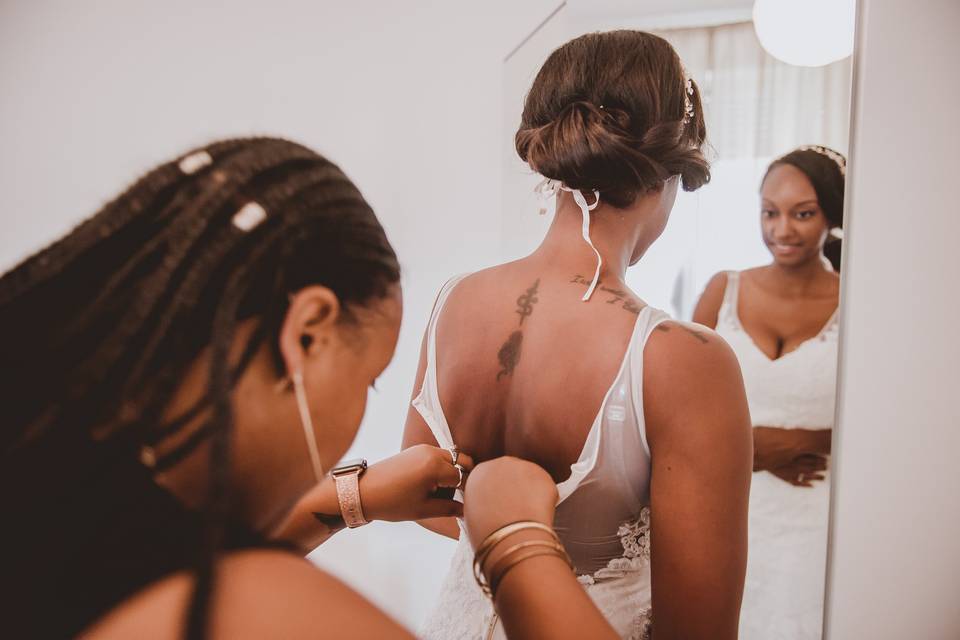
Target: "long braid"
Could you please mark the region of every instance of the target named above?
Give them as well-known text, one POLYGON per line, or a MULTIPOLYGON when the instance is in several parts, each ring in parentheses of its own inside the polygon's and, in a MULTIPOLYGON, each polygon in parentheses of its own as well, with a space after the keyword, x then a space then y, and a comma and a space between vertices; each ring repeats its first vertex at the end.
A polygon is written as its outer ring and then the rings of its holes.
POLYGON ((210 457, 211 476, 205 528, 194 590, 187 616, 186 627, 187 640, 202 640, 208 634, 209 606, 215 583, 215 564, 224 539, 226 521, 229 515, 230 449, 232 430, 232 401, 228 359, 236 324, 236 313, 242 297, 245 271, 241 269, 231 277, 214 319, 209 385, 214 399, 214 429, 210 457))

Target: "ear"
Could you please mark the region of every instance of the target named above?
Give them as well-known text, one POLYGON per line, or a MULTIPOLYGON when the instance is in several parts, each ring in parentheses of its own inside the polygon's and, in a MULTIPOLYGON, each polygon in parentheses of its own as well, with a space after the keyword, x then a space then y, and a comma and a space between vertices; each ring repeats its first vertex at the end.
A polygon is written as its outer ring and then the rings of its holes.
POLYGON ((341 314, 341 307, 338 298, 330 289, 317 285, 306 287, 290 295, 290 304, 280 329, 279 340, 279 347, 288 374, 303 370, 306 359, 329 341, 341 314))

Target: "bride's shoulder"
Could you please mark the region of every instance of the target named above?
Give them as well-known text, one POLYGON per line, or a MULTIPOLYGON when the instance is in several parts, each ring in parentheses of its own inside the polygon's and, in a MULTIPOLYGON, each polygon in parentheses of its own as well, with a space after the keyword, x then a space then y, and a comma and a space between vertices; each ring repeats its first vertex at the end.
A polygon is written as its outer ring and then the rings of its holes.
POLYGON ((696 430, 722 437, 730 430, 741 430, 750 421, 739 419, 746 413, 746 402, 741 371, 736 355, 726 342, 715 332, 699 324, 668 320, 658 324, 652 333, 644 350, 643 382, 644 412, 648 418, 648 432, 662 431, 657 425, 673 430, 668 425, 686 424, 686 428, 699 424, 696 430))
POLYGON ((686 388, 712 386, 718 376, 740 378, 740 368, 735 354, 723 338, 712 329, 697 323, 667 319, 658 323, 651 333, 644 350, 644 385, 676 387, 679 382, 686 388))

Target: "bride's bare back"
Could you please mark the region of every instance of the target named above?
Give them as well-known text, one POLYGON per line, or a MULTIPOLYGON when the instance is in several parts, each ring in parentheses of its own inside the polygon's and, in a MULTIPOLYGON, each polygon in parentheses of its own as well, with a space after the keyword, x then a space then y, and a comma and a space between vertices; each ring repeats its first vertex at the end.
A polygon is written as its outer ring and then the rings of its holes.
POLYGON ((604 396, 616 376, 643 302, 624 288, 602 284, 589 303, 579 300, 587 285, 582 274, 547 266, 534 258, 495 267, 468 277, 455 286, 438 320, 436 343, 440 402, 456 443, 481 461, 508 454, 534 461, 547 469, 558 483, 566 479, 579 455, 604 396))

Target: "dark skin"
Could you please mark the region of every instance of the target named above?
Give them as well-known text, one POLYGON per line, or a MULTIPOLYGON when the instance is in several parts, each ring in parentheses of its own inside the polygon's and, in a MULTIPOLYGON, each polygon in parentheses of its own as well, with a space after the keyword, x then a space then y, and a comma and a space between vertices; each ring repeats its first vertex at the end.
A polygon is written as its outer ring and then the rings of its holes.
MULTIPOLYGON (((836 311, 839 301, 839 275, 823 266, 823 247, 828 237, 830 224, 819 205, 813 186, 802 171, 790 165, 780 165, 771 170, 761 188, 761 228, 763 239, 773 257, 772 264, 741 272, 737 312, 742 326, 758 348, 770 361, 787 357, 805 342, 817 336, 836 311)), ((794 486, 812 487, 814 482, 823 480, 831 447, 832 430, 818 427, 787 429, 759 425, 754 427, 754 471, 768 471, 794 486)), ((693 314, 693 321, 715 329, 727 282, 726 273, 720 273, 711 278, 693 314)))

